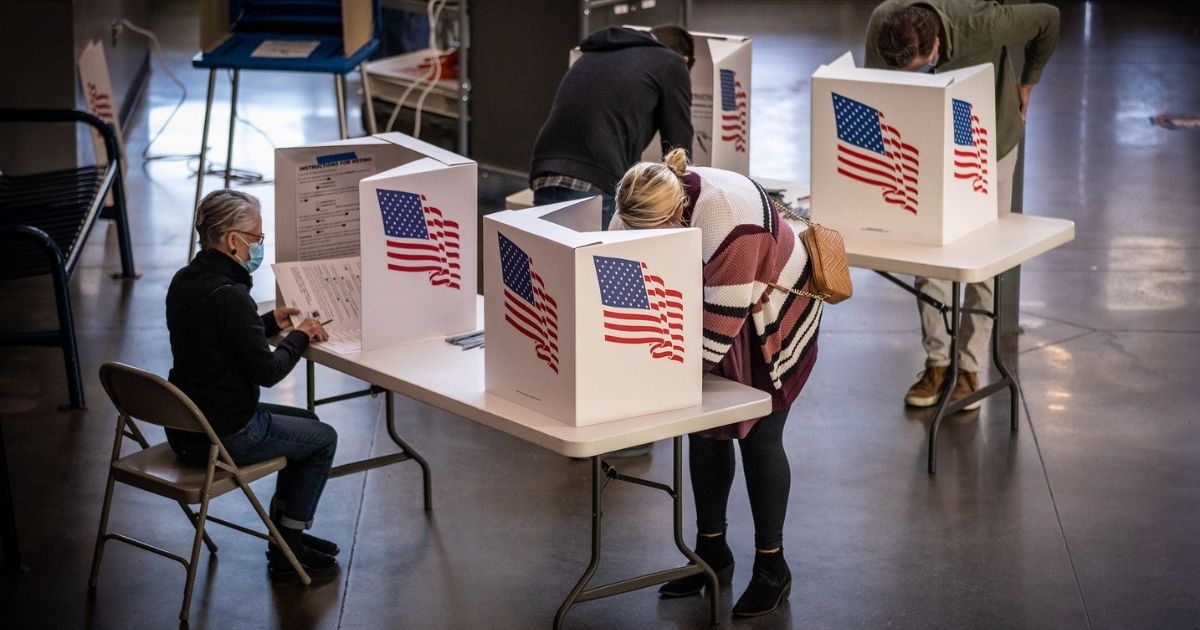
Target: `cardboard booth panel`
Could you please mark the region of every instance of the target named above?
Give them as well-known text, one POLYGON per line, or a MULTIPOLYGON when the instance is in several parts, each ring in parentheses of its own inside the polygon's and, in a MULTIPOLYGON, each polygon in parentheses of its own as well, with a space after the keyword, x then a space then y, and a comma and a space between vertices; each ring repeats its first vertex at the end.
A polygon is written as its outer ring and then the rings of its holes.
POLYGON ((387 170, 428 158, 447 166, 474 163, 469 159, 400 133, 387 133, 367 137, 279 149, 275 151, 275 235, 276 259, 281 262, 360 256, 359 202, 359 184, 363 179, 387 170))
POLYGON ((401 343, 449 336, 475 329, 477 273, 477 231, 476 166, 474 162, 448 165, 431 158, 424 158, 364 179, 360 186, 360 221, 363 291, 363 349, 368 350, 401 343))
POLYGON ((702 292, 699 231, 692 229, 603 232, 577 231, 570 226, 591 225, 602 211, 598 198, 497 213, 484 217, 485 326, 487 341, 485 380, 487 390, 576 427, 694 405, 700 403, 702 360, 701 352, 702 292))
POLYGON ((812 206, 814 219, 832 228, 878 239, 941 246, 997 219, 994 82, 992 65, 988 64, 933 75, 916 73, 855 68, 849 52, 833 63, 819 68, 812 76, 812 206))

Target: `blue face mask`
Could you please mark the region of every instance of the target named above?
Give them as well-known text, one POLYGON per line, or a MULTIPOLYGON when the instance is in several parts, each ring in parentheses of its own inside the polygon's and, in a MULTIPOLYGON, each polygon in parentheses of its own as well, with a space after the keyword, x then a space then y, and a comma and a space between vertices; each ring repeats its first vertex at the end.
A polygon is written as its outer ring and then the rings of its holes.
POLYGON ((936 55, 931 58, 929 62, 921 66, 914 71, 918 73, 923 73, 932 74, 939 59, 939 56, 936 55))
POLYGON ((263 243, 259 242, 251 244, 247 242, 239 236, 237 237, 247 244, 250 258, 246 261, 238 261, 249 273, 253 273, 261 264, 263 260, 265 251, 263 243))

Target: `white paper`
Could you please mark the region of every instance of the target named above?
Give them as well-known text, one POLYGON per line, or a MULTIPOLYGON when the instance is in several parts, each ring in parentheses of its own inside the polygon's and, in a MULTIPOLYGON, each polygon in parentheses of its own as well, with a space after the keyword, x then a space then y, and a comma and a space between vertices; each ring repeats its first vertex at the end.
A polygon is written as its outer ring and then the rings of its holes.
POLYGON ((309 317, 325 322, 324 327, 329 336, 329 341, 318 343, 323 347, 343 355, 361 351, 361 260, 357 257, 346 258, 315 261, 274 263, 273 268, 283 303, 300 310, 300 314, 292 316, 294 326, 309 317))
POLYGON ((320 42, 311 40, 300 41, 290 40, 265 40, 251 53, 251 57, 260 58, 295 58, 300 59, 309 57, 318 46, 320 42))
POLYGON ((330 153, 316 158, 315 163, 298 165, 296 175, 296 220, 297 252, 300 260, 315 260, 360 255, 359 217, 359 181, 375 173, 372 156, 359 157, 355 152, 342 147, 330 147, 330 153))

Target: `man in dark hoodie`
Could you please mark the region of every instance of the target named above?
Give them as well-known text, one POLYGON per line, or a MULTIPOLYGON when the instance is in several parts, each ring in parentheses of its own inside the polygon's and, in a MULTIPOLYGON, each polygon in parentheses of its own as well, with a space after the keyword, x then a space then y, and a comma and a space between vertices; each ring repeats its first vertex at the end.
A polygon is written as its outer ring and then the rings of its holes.
POLYGON ((617 181, 636 163, 656 132, 661 136, 664 153, 676 147, 691 152, 693 132, 691 121, 691 84, 689 70, 694 62, 694 41, 684 28, 665 24, 647 32, 613 26, 592 33, 579 45, 583 54, 569 69, 560 84, 550 116, 543 127, 536 142, 530 173, 536 206, 598 195, 602 196, 604 211, 602 220, 605 230, 614 212, 613 196, 617 181))

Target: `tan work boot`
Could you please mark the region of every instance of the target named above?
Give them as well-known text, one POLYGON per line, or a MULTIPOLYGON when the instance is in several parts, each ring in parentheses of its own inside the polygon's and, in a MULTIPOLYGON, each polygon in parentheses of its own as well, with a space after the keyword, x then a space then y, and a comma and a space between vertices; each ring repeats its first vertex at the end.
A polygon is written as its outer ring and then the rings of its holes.
MULTIPOLYGON (((969 371, 959 370, 955 387, 951 395, 951 402, 955 402, 968 395, 978 390, 979 386, 978 373, 969 371)), ((962 411, 971 411, 980 408, 982 401, 976 401, 962 408, 962 411)))
POLYGON ((929 407, 936 404, 945 386, 947 367, 928 367, 922 374, 920 380, 910 387, 905 396, 905 403, 911 406, 920 407, 929 407))

